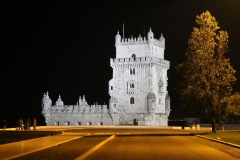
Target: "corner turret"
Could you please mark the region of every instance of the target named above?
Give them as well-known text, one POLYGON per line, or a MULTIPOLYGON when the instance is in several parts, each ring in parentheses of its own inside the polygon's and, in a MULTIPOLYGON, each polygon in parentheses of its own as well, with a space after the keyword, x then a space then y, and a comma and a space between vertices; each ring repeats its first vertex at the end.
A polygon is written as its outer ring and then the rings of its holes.
POLYGON ((82 99, 80 95, 78 103, 81 107, 82 103, 82 99))
POLYGON ((162 32, 161 34, 161 38, 160 36, 159 41, 162 47, 165 48, 165 37, 164 39, 162 32))
POLYGON ((148 37, 148 42, 151 43, 154 41, 154 35, 151 29, 151 27, 147 35, 148 37))
POLYGON ((48 91, 45 95, 45 92, 42 100, 42 113, 45 118, 46 125, 47 123, 48 125, 48 119, 50 115, 50 109, 52 105, 52 101, 49 96, 48 93, 48 91))
POLYGON ((51 106, 52 106, 52 101, 49 96, 48 91, 45 95, 45 92, 42 100, 42 105, 43 111, 49 111, 51 106))
POLYGON ((118 30, 116 37, 115 35, 115 46, 119 44, 120 44, 121 40, 121 37, 118 30))
POLYGON ((84 106, 88 105, 88 104, 85 98, 85 94, 84 96, 83 94, 82 105, 86 105, 84 106))
POLYGON ((63 108, 64 104, 62 100, 60 94, 59 97, 55 104, 58 110, 60 110, 64 108, 64 106, 63 108))

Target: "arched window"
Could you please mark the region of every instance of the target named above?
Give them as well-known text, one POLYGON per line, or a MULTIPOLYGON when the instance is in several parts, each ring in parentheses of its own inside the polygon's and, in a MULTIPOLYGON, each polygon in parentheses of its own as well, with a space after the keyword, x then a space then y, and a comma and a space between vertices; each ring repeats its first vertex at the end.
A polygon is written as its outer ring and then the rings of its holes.
POLYGON ((130 104, 134 104, 134 98, 132 96, 130 99, 130 104))
POLYGON ((135 69, 133 69, 132 74, 135 75, 135 69))
POLYGON ((132 69, 130 69, 130 75, 132 75, 132 69))

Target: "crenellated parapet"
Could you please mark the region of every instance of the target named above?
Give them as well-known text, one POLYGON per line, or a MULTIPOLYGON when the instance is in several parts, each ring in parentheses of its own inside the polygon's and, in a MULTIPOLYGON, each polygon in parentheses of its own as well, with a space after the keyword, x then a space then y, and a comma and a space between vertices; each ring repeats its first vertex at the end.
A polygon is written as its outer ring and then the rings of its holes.
POLYGON ((78 105, 64 105, 64 108, 62 109, 58 109, 56 105, 53 105, 51 108, 50 112, 53 113, 108 113, 107 105, 80 105, 82 106, 78 105))
POLYGON ((170 62, 164 59, 159 58, 155 57, 138 57, 134 58, 113 58, 115 59, 111 58, 110 60, 110 64, 111 66, 114 65, 129 64, 136 64, 134 63, 141 64, 145 64, 154 63, 159 64, 164 66, 169 67, 170 63, 170 62))
POLYGON ((130 38, 123 38, 125 39, 122 38, 119 44, 121 45, 128 44, 147 44, 148 41, 147 41, 146 37, 141 37, 139 34, 139 37, 137 37, 133 38, 133 36, 130 38))
MULTIPOLYGON (((146 44, 147 46, 148 42, 145 37, 140 37, 136 38, 135 36, 135 38, 131 37, 132 38, 127 38, 121 39, 120 43, 117 44, 120 45, 132 45, 136 44, 137 45, 142 44, 146 44)), ((165 48, 165 41, 163 40, 160 41, 160 40, 154 38, 153 43, 153 44, 163 48, 165 48)))
POLYGON ((96 104, 92 105, 88 105, 87 101, 86 100, 84 94, 82 99, 80 96, 79 100, 76 105, 64 105, 63 101, 62 100, 59 94, 59 97, 55 104, 56 105, 51 105, 51 101, 52 102, 50 98, 47 92, 47 94, 44 94, 43 102, 43 106, 46 106, 47 104, 47 109, 46 107, 44 108, 43 109, 44 112, 49 114, 54 113, 107 113, 110 111, 107 109, 107 105, 100 105, 96 104))
POLYGON ((142 36, 140 35, 137 37, 130 36, 132 37, 130 38, 121 38, 120 33, 119 35, 119 31, 117 34, 115 38, 115 43, 116 47, 118 45, 132 45, 137 44, 135 45, 144 44, 149 44, 151 43, 160 47, 165 48, 165 40, 162 34, 161 33, 161 37, 158 39, 154 38, 153 35, 154 37, 152 30, 151 32, 151 28, 150 31, 148 33, 148 38, 144 37, 140 37, 142 36))

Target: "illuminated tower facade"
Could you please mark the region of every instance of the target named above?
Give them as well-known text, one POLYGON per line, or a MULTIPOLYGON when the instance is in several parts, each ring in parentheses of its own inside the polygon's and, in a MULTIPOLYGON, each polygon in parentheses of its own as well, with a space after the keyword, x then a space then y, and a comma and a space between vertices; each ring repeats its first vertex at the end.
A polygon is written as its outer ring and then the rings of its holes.
POLYGON ((168 119, 170 112, 170 98, 167 89, 167 80, 168 82, 167 72, 170 66, 170 62, 164 59, 165 40, 162 34, 159 39, 155 39, 151 27, 146 38, 140 36, 136 38, 121 38, 121 36, 118 32, 115 38, 116 58, 110 60, 110 64, 113 69, 113 78, 109 82, 109 94, 111 97, 109 103, 110 112, 114 125, 124 125, 128 124, 143 125, 167 126, 168 119))

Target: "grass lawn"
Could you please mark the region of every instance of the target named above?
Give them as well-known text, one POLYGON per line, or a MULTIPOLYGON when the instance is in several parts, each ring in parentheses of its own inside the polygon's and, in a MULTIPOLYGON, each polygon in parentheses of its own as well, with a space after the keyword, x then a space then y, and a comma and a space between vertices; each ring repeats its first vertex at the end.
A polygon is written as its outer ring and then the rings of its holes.
POLYGON ((233 143, 239 145, 240 145, 240 131, 217 131, 217 133, 211 133, 202 135, 204 136, 215 139, 221 140, 227 142, 233 143))

